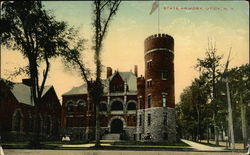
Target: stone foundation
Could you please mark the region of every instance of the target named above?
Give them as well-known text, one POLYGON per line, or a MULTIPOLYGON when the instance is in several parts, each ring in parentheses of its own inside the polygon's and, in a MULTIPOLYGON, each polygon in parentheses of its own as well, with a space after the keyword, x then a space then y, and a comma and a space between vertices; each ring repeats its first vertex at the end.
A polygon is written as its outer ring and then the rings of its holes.
POLYGON ((144 141, 163 142, 169 142, 171 143, 176 141, 175 112, 176 111, 172 108, 154 107, 156 108, 151 108, 143 110, 139 110, 138 112, 137 125, 137 140, 140 141, 144 141), (142 115, 142 122, 141 127, 139 124, 139 115, 142 115), (151 116, 151 121, 149 126, 148 122, 148 114, 152 115, 151 116))

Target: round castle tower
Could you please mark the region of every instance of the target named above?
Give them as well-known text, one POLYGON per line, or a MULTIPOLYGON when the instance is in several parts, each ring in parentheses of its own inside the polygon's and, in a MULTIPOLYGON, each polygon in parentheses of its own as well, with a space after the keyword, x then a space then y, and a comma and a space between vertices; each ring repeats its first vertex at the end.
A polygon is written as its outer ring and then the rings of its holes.
MULTIPOLYGON (((145 39, 144 46, 145 73, 145 90, 144 105, 144 109, 138 109, 138 116, 137 128, 138 140, 148 140, 158 142, 165 141, 169 142, 173 142, 176 140, 175 117, 175 112, 174 107, 175 107, 174 84, 174 41, 173 37, 166 34, 156 34, 152 35, 145 39)), ((143 90, 139 89, 138 88, 138 92, 143 90)), ((140 78, 138 81, 142 82, 140 78)))
POLYGON ((146 98, 145 107, 150 109, 150 105, 148 97, 150 94, 152 97, 152 103, 151 107, 168 107, 175 108, 174 83, 174 38, 166 34, 159 34, 150 36, 145 40, 144 45, 145 72, 146 90, 145 94, 146 98), (164 100, 165 103, 163 103, 163 97, 167 97, 164 100))

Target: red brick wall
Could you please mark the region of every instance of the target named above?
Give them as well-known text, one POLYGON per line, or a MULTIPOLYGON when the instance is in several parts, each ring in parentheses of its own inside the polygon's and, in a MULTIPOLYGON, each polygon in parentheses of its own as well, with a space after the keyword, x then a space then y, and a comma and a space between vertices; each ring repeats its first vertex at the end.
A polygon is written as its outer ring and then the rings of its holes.
MULTIPOLYGON (((29 105, 21 103, 18 102, 9 89, 9 88, 3 86, 0 81, 0 92, 4 91, 5 93, 4 98, 1 98, 0 103, 0 133, 5 133, 5 135, 1 135, 4 141, 5 140, 9 140, 13 141, 18 139, 13 139, 10 134, 12 130, 12 120, 14 112, 18 109, 20 110, 23 116, 22 119, 23 124, 22 127, 23 140, 29 138, 30 134, 27 134, 31 131, 30 128, 30 114, 33 118, 31 119, 34 120, 35 112, 34 106, 29 105)), ((41 116, 45 117, 49 115, 53 118, 56 118, 60 124, 61 108, 61 106, 56 94, 54 90, 54 88, 51 88, 43 97, 41 103, 40 107, 39 105, 41 116)), ((56 132, 53 129, 54 133, 59 135, 59 125, 56 132)))
MULTIPOLYGON (((77 111, 77 107, 74 107, 74 111, 71 113, 67 113, 67 110, 66 103, 69 101, 77 102, 79 100, 87 100, 87 94, 83 94, 85 95, 75 95, 63 96, 62 115, 62 121, 61 126, 62 128, 66 128, 66 122, 67 116, 71 115, 72 117, 71 121, 73 122, 72 125, 73 123, 72 127, 86 127, 90 122, 90 126, 95 126, 95 116, 93 111, 87 111, 87 109, 84 110, 82 114, 77 111), (78 124, 77 118, 80 116, 78 115, 83 115, 84 122, 82 126, 78 124), (87 114, 89 115, 91 116, 87 116, 87 114)), ((136 126, 136 114, 132 114, 128 115, 129 114, 118 115, 114 115, 106 113, 100 115, 100 123, 101 127, 108 127, 108 124, 110 120, 113 116, 119 116, 123 117, 126 121, 128 126, 136 126)), ((137 100, 137 95, 131 95, 127 96, 127 101, 132 100, 137 100)), ((124 100, 124 96, 111 96, 110 98, 110 102, 111 101, 118 98, 122 100, 124 100)), ((103 96, 101 101, 107 102, 107 96, 103 96)))
MULTIPOLYGON (((148 95, 151 94, 152 96, 152 107, 162 107, 162 93, 167 93, 167 102, 168 106, 174 108, 175 104, 174 89, 174 55, 171 53, 167 51, 159 50, 160 51, 156 51, 146 54, 145 57, 145 83, 146 87, 145 96, 145 107, 148 108, 148 95), (162 80, 161 75, 162 70, 167 72, 167 80, 162 80), (148 88, 147 81, 148 79, 152 79, 152 86, 148 88), (151 64, 151 68, 147 66, 147 62, 149 61, 152 60, 151 64)), ((158 38, 160 37, 153 38, 149 38, 145 40, 145 53, 150 50, 158 48, 167 48, 173 51, 174 46, 174 42, 172 37, 168 36, 168 38, 158 38)))
POLYGON ((88 111, 93 113, 93 109, 92 105, 89 105, 87 101, 87 94, 83 94, 85 95, 71 95, 63 96, 62 113, 61 122, 61 126, 62 128, 66 128, 67 120, 67 116, 72 116, 73 118, 71 121, 72 127, 79 127, 79 121, 81 122, 82 126, 82 127, 86 127, 88 123, 86 122, 87 120, 87 112, 89 107, 90 111, 88 111), (82 108, 84 109, 80 111, 79 112, 77 103, 79 100, 83 100, 86 104, 87 105, 82 108), (67 104, 69 101, 73 101, 74 105, 73 106, 73 111, 71 112, 67 112, 67 104), (82 118, 81 119, 81 120, 78 119, 82 118))

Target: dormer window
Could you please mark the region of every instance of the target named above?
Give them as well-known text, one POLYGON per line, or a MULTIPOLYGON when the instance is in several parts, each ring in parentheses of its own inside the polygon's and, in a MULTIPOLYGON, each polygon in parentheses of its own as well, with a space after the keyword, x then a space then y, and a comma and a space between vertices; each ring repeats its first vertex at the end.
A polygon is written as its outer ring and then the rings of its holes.
POLYGON ((124 92, 124 82, 120 75, 119 74, 118 72, 112 79, 110 82, 110 87, 109 85, 110 89, 110 92, 124 92))

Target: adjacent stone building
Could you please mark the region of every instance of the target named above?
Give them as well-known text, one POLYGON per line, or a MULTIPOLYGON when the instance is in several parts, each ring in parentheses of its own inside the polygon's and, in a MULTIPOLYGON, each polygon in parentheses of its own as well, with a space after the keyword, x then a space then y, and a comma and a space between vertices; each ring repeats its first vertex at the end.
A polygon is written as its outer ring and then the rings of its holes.
MULTIPOLYGON (((24 79, 22 83, 13 83, 4 79, 0 79, 0 135, 3 141, 26 141, 31 139, 34 135, 33 131, 35 122, 35 112, 34 103, 32 102, 30 90, 31 90, 28 79, 24 79), (11 84, 9 85, 5 83, 11 84)), ((53 86, 45 86, 42 96, 41 102, 39 106, 40 110, 39 116, 40 136, 41 140, 60 140, 60 135, 61 105, 58 98, 53 86)))
MULTIPOLYGON (((113 139, 116 135, 118 139, 144 141, 165 142, 173 142, 176 140, 175 119, 174 73, 174 39, 170 36, 166 34, 158 34, 150 36, 146 39, 144 44, 145 48, 144 54, 145 62, 145 76, 137 77, 137 66, 135 66, 134 73, 130 72, 122 72, 116 71, 112 74, 112 68, 107 67, 107 77, 104 81, 103 79, 104 93, 100 106, 101 111, 100 122, 101 120, 102 139, 113 139)), ((72 88, 71 90, 63 94, 62 115, 62 130, 64 135, 70 135, 71 139, 75 139, 90 140, 94 139, 95 123, 94 106, 88 100, 87 84, 80 85, 82 86, 72 88)))

